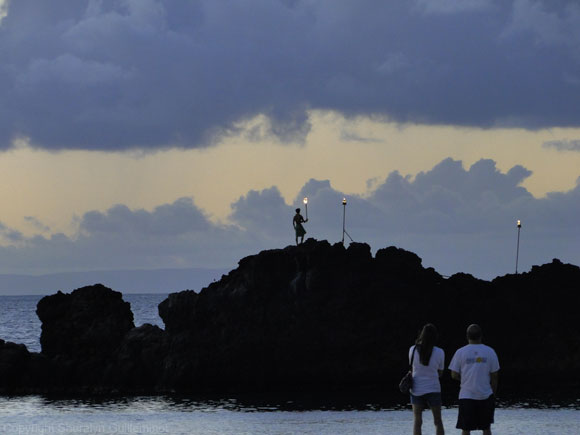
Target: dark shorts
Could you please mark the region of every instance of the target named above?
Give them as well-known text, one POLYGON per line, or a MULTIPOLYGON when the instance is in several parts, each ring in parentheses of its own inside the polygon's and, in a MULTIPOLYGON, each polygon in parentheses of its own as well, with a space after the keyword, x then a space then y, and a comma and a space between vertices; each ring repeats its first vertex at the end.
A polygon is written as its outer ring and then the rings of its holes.
POLYGON ((425 409, 433 407, 441 407, 442 403, 441 394, 440 392, 431 392, 433 393, 428 393, 420 396, 416 396, 412 394, 410 396, 411 404, 420 406, 425 409))
POLYGON ((464 430, 487 430, 494 421, 495 400, 493 394, 487 399, 482 400, 464 399, 459 399, 459 410, 456 428, 464 430))

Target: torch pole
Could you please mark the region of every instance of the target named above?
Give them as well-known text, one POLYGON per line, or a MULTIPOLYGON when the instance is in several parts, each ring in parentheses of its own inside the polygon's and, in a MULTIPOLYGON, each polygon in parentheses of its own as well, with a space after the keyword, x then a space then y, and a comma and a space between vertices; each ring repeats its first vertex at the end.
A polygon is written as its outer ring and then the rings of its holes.
POLYGON ((517 236, 517 244, 516 257, 516 261, 515 274, 518 274, 518 270, 519 252, 520 232, 521 228, 521 222, 519 219, 517 222, 517 229, 518 227, 517 236))
POLYGON ((342 243, 344 246, 344 242, 345 228, 345 223, 346 205, 347 203, 346 198, 343 198, 342 205, 343 203, 343 222, 342 239, 342 243))

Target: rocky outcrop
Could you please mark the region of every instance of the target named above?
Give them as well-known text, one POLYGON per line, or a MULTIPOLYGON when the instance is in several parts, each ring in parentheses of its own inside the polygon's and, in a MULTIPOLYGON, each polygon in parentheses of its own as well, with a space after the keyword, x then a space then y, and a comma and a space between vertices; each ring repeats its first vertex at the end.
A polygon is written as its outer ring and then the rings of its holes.
POLYGON ((444 281, 442 277, 432 270, 423 269, 419 258, 414 254, 394 248, 379 251, 373 260, 369 245, 352 243, 347 250, 341 245, 309 240, 301 246, 268 251, 241 260, 237 269, 197 294, 189 292, 172 295, 160 305, 159 310, 174 350, 167 360, 174 369, 164 383, 172 388, 203 389, 221 388, 265 389, 354 387, 362 384, 371 385, 383 382, 394 367, 401 367, 401 355, 391 351, 406 330, 416 331, 416 317, 401 315, 401 311, 412 306, 407 300, 410 289, 444 281))
POLYGON ((145 324, 127 332, 110 363, 102 384, 109 389, 115 391, 129 391, 133 393, 149 393, 162 391, 162 387, 159 383, 162 374, 165 370, 164 363, 169 350, 165 332, 157 326, 145 324))
POLYGON ((30 353, 27 349, 25 345, 8 342, 0 339, 0 392, 9 394, 14 393, 41 392, 48 391, 51 385, 51 381, 55 368, 47 358, 37 353, 30 353))
MULTIPOLYGON (((430 268, 424 268, 418 255, 395 247, 380 249, 373 258, 368 244, 352 243, 349 247, 311 239, 301 245, 266 251, 240 260, 239 267, 198 293, 189 290, 169 295, 158 307, 166 330, 147 324, 135 329, 129 306, 117 292, 98 285, 44 298, 37 307, 42 323, 42 354, 31 354, 22 346, 0 342, 0 370, 13 371, 10 388, 23 390, 110 391, 153 393, 173 391, 186 392, 266 391, 360 389, 393 391, 406 366, 405 354, 420 327, 429 321, 436 324, 440 333, 439 345, 445 349, 448 361, 455 349, 465 344, 464 331, 468 323, 482 324, 486 342, 497 350, 502 368, 502 388, 515 391, 527 388, 545 392, 562 387, 580 387, 580 337, 576 313, 580 302, 580 268, 555 261, 519 275, 509 275, 487 282, 462 273, 446 279, 430 268)), ((0 390, 8 388, 6 381, 0 379, 0 390)), ((445 388, 457 388, 446 378, 445 388)))
POLYGON ((55 363, 59 370, 56 374, 56 385, 75 385, 91 387, 95 385, 101 385, 110 364, 117 356, 117 351, 128 332, 134 327, 132 314, 129 303, 123 301, 122 294, 98 284, 78 289, 69 294, 59 293, 42 298, 37 305, 37 314, 42 323, 42 330, 40 340, 43 355, 55 363))

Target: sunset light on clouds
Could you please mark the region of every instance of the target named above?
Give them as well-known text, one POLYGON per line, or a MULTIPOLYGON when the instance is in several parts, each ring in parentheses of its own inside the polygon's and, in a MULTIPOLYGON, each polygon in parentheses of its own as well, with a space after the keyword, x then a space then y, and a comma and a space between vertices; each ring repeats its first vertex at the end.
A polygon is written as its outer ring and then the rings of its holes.
POLYGON ((309 197, 308 237, 340 242, 343 196, 348 196, 348 233, 375 250, 392 244, 416 252, 427 266, 447 275, 462 271, 486 279, 514 272, 516 219, 522 220, 519 270, 556 259, 580 265, 580 115, 580 6, 575 2, 530 0, 453 2, 441 0, 378 2, 284 0, 254 1, 102 0, 0 1, 0 99, 0 159, 2 212, 0 216, 0 274, 34 274, 75 271, 209 267, 231 269, 242 256, 294 243, 291 217, 305 195, 309 197))

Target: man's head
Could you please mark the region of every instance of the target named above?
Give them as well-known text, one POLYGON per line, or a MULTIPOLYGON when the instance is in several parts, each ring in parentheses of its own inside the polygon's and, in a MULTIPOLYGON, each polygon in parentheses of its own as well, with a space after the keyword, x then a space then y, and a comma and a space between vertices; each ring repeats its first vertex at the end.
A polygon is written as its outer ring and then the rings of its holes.
POLYGON ((476 324, 471 324, 467 329, 466 333, 467 339, 470 342, 481 342, 482 336, 482 330, 480 326, 476 324))

